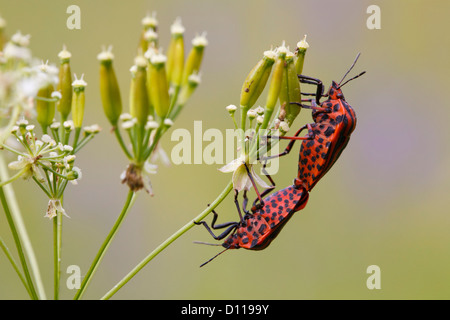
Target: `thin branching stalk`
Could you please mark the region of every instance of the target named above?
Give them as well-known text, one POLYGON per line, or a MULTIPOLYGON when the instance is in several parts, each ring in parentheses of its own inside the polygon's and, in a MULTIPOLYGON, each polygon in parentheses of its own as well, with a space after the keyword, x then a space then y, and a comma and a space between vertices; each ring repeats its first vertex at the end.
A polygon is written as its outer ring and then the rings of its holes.
POLYGON ((13 268, 16 272, 31 298, 33 298, 33 296, 24 276, 21 272, 18 265, 17 264, 3 239, 0 236, 0 246, 4 252, 6 256, 10 262, 13 268))
POLYGON ((136 198, 136 193, 130 190, 123 208, 119 216, 111 230, 99 250, 90 268, 85 276, 80 288, 75 295, 74 300, 78 300, 82 297, 98 267, 106 252, 118 230, 134 203, 136 198))
POLYGON ((190 221, 172 235, 162 243, 145 258, 108 292, 100 299, 104 300, 108 300, 143 268, 154 258, 165 249, 172 243, 182 235, 194 226, 195 226, 195 222, 199 222, 202 220, 220 204, 230 192, 233 186, 231 180, 222 192, 209 206, 196 217, 190 221))
MULTIPOLYGON (((25 264, 24 272, 27 282, 31 283, 30 289, 32 293, 34 289, 34 287, 26 262, 28 260, 33 277, 34 278, 37 291, 34 291, 35 297, 46 300, 46 296, 37 260, 22 217, 14 192, 11 185, 6 185, 1 188, 2 204, 6 215, 11 219, 9 219, 14 225, 15 232, 14 233, 16 244, 20 244, 19 256, 22 264, 25 264)), ((1 153, 0 156, 0 177, 2 181, 8 179, 8 175, 6 165, 1 153)))

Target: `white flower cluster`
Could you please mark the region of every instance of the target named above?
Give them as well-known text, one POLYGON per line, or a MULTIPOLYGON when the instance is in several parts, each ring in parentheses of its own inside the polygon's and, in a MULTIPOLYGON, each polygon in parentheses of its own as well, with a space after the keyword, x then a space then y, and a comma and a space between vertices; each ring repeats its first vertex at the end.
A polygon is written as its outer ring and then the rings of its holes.
POLYGON ((0 52, 0 117, 9 117, 12 108, 19 108, 20 111, 24 111, 28 115, 33 115, 34 99, 40 89, 50 84, 57 85, 58 81, 58 68, 47 63, 43 63, 39 60, 33 57, 30 49, 28 48, 30 36, 17 32, 5 46, 2 52, 0 52))

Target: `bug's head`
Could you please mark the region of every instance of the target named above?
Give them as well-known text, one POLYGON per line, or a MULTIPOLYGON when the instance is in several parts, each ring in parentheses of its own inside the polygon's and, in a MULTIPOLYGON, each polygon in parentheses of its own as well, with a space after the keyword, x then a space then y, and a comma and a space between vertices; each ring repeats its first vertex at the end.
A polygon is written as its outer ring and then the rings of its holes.
POLYGON ((333 100, 340 99, 345 99, 341 89, 340 85, 334 81, 332 81, 332 83, 327 94, 329 98, 333 100))

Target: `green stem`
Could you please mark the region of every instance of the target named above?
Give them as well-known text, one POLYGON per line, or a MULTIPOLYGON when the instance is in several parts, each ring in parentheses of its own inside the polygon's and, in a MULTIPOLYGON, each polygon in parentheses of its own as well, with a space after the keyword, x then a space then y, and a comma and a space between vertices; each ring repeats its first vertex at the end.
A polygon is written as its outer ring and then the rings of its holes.
POLYGON ((5 127, 2 128, 2 133, 0 136, 0 144, 3 144, 8 137, 11 133, 11 130, 12 128, 15 124, 16 123, 20 113, 20 109, 22 108, 16 106, 13 110, 8 123, 5 127))
POLYGON ((143 260, 133 269, 120 281, 108 292, 100 299, 104 300, 108 300, 121 288, 130 280, 155 257, 160 253, 178 238, 194 226, 196 226, 194 222, 198 222, 202 220, 213 210, 222 202, 232 189, 233 186, 231 180, 220 195, 202 212, 196 217, 185 225, 162 243, 143 260))
POLYGON ((26 281, 17 264, 14 259, 9 250, 4 242, 4 241, 0 236, 0 246, 4 252, 10 262, 20 279, 24 286, 28 292, 30 296, 30 298, 33 298, 32 292, 31 292, 29 287, 26 281))
POLYGON ((53 218, 53 225, 54 259, 54 300, 59 300, 60 279, 61 267, 61 258, 62 236, 62 213, 57 211, 57 216, 53 218))
POLYGON ((99 250, 89 270, 85 276, 80 288, 75 295, 74 300, 79 300, 83 295, 92 278, 105 254, 113 239, 126 216, 130 209, 133 205, 135 201, 136 197, 136 193, 130 190, 128 196, 121 213, 115 223, 99 250))
POLYGON ((129 160, 130 160, 133 158, 131 154, 126 146, 120 133, 120 131, 117 125, 114 128, 114 132, 119 143, 119 144, 129 160))
POLYGON ((19 257, 23 270, 26 279, 27 285, 29 289, 33 300, 37 300, 38 298, 33 282, 31 278, 26 259, 23 250, 19 235, 13 218, 9 209, 6 197, 2 187, 0 187, 0 200, 4 209, 6 217, 12 233, 15 242, 19 257))
POLYGON ((0 187, 2 187, 12 182, 17 179, 21 176, 30 168, 27 167, 25 167, 22 169, 17 173, 13 176, 7 180, 5 181, 1 181, 0 183, 0 187))
MULTIPOLYGON (((2 196, 4 194, 4 201, 2 201, 5 211, 8 211, 8 215, 15 224, 15 228, 17 228, 17 235, 23 245, 23 250, 19 254, 25 255, 28 259, 35 282, 38 293, 39 299, 46 299, 44 288, 37 260, 22 217, 14 191, 10 184, 0 188, 2 196)), ((0 176, 1 180, 8 179, 8 172, 2 155, 0 152, 0 176)))

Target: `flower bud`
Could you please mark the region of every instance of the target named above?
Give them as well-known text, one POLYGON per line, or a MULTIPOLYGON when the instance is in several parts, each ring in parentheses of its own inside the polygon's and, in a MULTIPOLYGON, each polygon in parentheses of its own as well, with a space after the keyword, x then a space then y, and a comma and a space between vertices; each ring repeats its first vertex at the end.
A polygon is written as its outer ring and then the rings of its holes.
POLYGON ((72 84, 73 89, 72 104, 72 116, 73 122, 75 129, 81 128, 84 115, 85 101, 85 88, 87 84, 83 79, 83 74, 79 80, 75 75, 75 80, 72 84))
POLYGON ((108 50, 103 50, 97 57, 100 62, 100 90, 102 103, 105 115, 106 115, 111 125, 116 126, 119 117, 122 111, 122 104, 120 92, 118 82, 112 65, 114 57, 109 48, 108 50))
POLYGON ((207 46, 208 42, 206 38, 206 34, 204 33, 201 35, 195 37, 192 41, 193 46, 187 58, 185 68, 183 72, 182 83, 183 86, 187 85, 189 76, 193 74, 198 74, 202 60, 203 56, 204 48, 207 46))
POLYGON ((184 64, 184 34, 185 28, 182 26, 180 18, 177 18, 171 27, 171 40, 168 51, 167 56, 167 80, 175 86, 180 86, 183 74, 184 64))
POLYGON ((148 87, 150 95, 150 100, 152 105, 155 110, 156 114, 161 118, 166 117, 170 104, 165 64, 167 59, 164 55, 160 54, 153 54, 150 59, 150 63, 148 69, 148 73, 149 83, 148 87))
POLYGON ((297 74, 302 74, 304 59, 306 52, 309 47, 309 45, 306 41, 306 34, 303 39, 299 42, 297 44, 297 48, 295 54, 296 58, 295 63, 295 67, 297 74))
POLYGON ((61 93, 61 97, 57 105, 57 109, 61 115, 62 121, 66 120, 71 110, 72 94, 72 78, 70 64, 71 53, 64 47, 62 51, 57 55, 60 59, 59 80, 57 91, 61 93))
POLYGON ((264 56, 250 72, 244 82, 243 86, 242 86, 240 102, 241 107, 245 113, 252 107, 259 97, 264 89, 270 74, 273 65, 275 61, 275 52, 271 50, 264 52, 264 56))
POLYGON ((43 132, 47 132, 48 126, 52 124, 55 114, 55 103, 51 96, 54 90, 53 84, 49 84, 39 90, 36 99, 36 104, 37 120, 40 124, 42 128, 43 132))
POLYGON ((150 104, 148 96, 147 87, 147 73, 146 69, 147 63, 144 57, 138 56, 135 60, 135 66, 133 74, 134 74, 132 81, 130 95, 130 113, 132 117, 136 118, 138 123, 143 127, 144 127, 147 121, 150 110, 150 104))
POLYGON ((285 70, 283 74, 283 78, 280 92, 279 97, 281 109, 284 110, 283 115, 280 114, 280 120, 286 120, 288 125, 292 125, 294 120, 300 112, 301 108, 298 104, 301 104, 300 83, 298 79, 296 70, 294 62, 294 58, 291 54, 286 57, 285 70))

